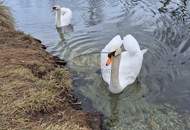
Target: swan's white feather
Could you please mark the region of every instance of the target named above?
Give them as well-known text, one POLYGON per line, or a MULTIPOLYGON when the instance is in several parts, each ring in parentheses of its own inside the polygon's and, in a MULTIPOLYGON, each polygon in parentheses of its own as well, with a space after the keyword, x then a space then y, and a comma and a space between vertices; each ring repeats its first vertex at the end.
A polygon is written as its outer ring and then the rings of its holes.
MULTIPOLYGON (((101 68, 103 80, 109 84, 110 86, 110 80, 114 80, 119 79, 119 83, 118 87, 114 88, 112 88, 111 92, 116 93, 119 93, 124 90, 124 88, 133 83, 135 83, 134 82, 139 74, 142 66, 144 52, 145 54, 147 51, 147 49, 141 50, 140 51, 140 47, 136 39, 131 35, 127 35, 125 36, 123 41, 122 41, 120 36, 118 35, 114 37, 102 51, 103 52, 112 52, 121 47, 122 43, 123 44, 126 51, 122 52, 119 66, 119 78, 111 79, 111 64, 110 66, 106 66, 105 61, 106 63, 107 55, 108 54, 102 53, 101 54, 101 68), (114 92, 113 91, 114 89, 114 92)), ((110 87, 109 88, 110 90, 110 87)))
POLYGON ((123 89, 134 82, 136 79, 140 71, 142 64, 143 58, 143 54, 140 52, 139 52, 134 55, 129 55, 131 54, 127 51, 123 52, 122 51, 121 57, 119 69, 119 81, 120 85, 123 89))
POLYGON ((123 39, 123 43, 125 50, 129 52, 130 54, 134 54, 135 53, 140 52, 140 47, 137 41, 133 36, 129 34, 130 35, 126 35, 123 39))
POLYGON ((61 10, 62 14, 61 21, 61 26, 69 26, 67 25, 71 24, 72 15, 72 11, 68 8, 66 8, 62 7, 61 10))
POLYGON ((54 13, 56 13, 56 26, 58 27, 62 27, 70 25, 71 23, 72 15, 72 11, 68 8, 62 7, 54 13))

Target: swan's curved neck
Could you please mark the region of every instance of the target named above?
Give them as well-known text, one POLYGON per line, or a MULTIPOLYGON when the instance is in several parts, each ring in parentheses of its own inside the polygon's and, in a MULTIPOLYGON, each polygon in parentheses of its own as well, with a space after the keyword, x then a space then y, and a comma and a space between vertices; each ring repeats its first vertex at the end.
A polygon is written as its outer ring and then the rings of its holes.
POLYGON ((61 24, 61 10, 57 10, 56 13, 56 24, 59 25, 61 24))
POLYGON ((119 81, 119 68, 120 64, 121 54, 117 56, 113 56, 112 59, 111 74, 111 80, 110 87, 114 88, 112 89, 117 89, 121 88, 119 81))

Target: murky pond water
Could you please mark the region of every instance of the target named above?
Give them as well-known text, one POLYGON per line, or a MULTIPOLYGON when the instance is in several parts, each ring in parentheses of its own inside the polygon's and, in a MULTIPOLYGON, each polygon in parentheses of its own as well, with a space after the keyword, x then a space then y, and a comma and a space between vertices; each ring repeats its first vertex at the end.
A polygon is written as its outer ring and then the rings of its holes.
POLYGON ((96 0, 21 0, 5 0, 5 3, 10 6, 16 19, 18 29, 20 29, 38 38, 42 39, 44 43, 48 46, 48 51, 55 55, 70 61, 68 65, 74 73, 74 81, 75 91, 85 97, 83 102, 84 109, 89 111, 89 105, 86 99, 90 100, 92 106, 97 110, 103 113, 105 117, 104 125, 107 129, 116 130, 190 130, 190 38, 190 2, 186 0, 96 0), (143 66, 140 75, 140 85, 134 84, 125 89, 123 93, 116 95, 109 93, 107 86, 102 79, 99 72, 100 56, 98 52, 117 34, 124 36, 130 33, 139 41, 141 48, 148 48, 149 50, 144 57, 143 66), (59 34, 56 30, 54 24, 54 16, 50 8, 55 4, 61 4, 72 9, 73 13, 73 17, 72 22, 74 30, 65 34, 64 41, 59 38, 59 34))

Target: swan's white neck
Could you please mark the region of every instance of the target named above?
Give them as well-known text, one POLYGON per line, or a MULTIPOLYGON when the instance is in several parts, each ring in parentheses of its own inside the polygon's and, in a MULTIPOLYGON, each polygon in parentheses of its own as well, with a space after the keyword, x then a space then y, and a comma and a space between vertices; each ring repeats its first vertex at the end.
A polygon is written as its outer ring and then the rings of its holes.
POLYGON ((55 16, 56 14, 56 26, 59 27, 61 26, 61 10, 59 9, 60 10, 56 10, 55 14, 56 12, 55 16))
POLYGON ((119 79, 119 68, 121 56, 121 54, 117 56, 113 56, 112 59, 111 73, 111 77, 110 86, 109 87, 111 92, 116 93, 118 93, 122 91, 122 87, 120 86, 119 79))

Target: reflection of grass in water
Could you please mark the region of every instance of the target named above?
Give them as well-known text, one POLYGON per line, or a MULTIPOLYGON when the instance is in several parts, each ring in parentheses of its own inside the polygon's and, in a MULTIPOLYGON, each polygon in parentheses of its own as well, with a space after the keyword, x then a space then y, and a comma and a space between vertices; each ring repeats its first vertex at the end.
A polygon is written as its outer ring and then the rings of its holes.
POLYGON ((142 96, 147 94, 146 93, 146 87, 140 86, 142 87, 140 87, 133 85, 125 89, 125 90, 122 94, 118 95, 113 95, 109 93, 106 85, 101 81, 100 76, 99 76, 95 74, 91 74, 86 76, 89 78, 85 81, 87 83, 81 89, 81 91, 84 95, 92 100, 93 104, 94 107, 98 110, 104 113, 104 114, 107 118, 105 121, 105 126, 111 129, 112 130, 185 130, 185 126, 189 128, 188 124, 190 124, 190 120, 186 120, 186 121, 183 120, 181 115, 174 110, 176 109, 166 104, 160 105, 156 105, 148 103, 145 100, 142 96))

